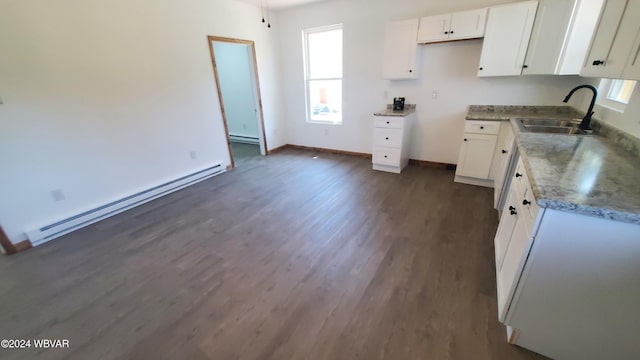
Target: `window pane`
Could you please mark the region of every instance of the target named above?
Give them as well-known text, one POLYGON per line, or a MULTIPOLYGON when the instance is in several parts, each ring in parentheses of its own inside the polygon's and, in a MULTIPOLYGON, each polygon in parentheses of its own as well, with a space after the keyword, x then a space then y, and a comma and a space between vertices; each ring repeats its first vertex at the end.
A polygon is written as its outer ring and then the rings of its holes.
POLYGON ((342 78, 342 29, 310 33, 308 35, 309 76, 309 79, 338 78, 342 78))
POLYGON ((335 123, 340 123, 342 118, 342 80, 309 80, 309 103, 310 119, 313 121, 323 121, 335 123))
POLYGON ((626 80, 612 80, 611 86, 607 95, 608 99, 626 104, 627 104, 636 85, 636 81, 626 80))

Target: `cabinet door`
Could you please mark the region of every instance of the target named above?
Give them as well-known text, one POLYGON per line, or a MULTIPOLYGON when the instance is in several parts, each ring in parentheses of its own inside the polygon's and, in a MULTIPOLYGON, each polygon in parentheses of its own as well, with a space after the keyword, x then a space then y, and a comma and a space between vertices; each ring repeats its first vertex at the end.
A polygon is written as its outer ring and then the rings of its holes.
POLYGON ((451 24, 449 34, 451 40, 458 39, 466 39, 483 37, 485 29, 487 13, 487 8, 455 13, 451 15, 451 24))
POLYGON ((412 79, 417 77, 417 72, 415 68, 416 60, 417 44, 416 39, 418 28, 418 18, 409 20, 392 22, 388 23, 386 29, 384 59, 384 68, 383 75, 385 79, 412 79))
POLYGON ((446 14, 442 15, 423 17, 420 20, 417 43, 423 43, 434 42, 448 40, 450 36, 449 34, 451 19, 451 14, 446 14))
POLYGON ((521 218, 519 210, 515 210, 516 214, 511 215, 511 211, 505 215, 516 217, 514 229, 503 259, 501 268, 498 273, 498 303, 499 317, 500 321, 504 321, 508 309, 508 305, 513 297, 518 280, 523 269, 531 242, 529 236, 532 229, 528 229, 525 223, 521 218))
POLYGON ((489 12, 479 67, 478 76, 516 76, 521 74, 525 56, 531 33, 537 6, 537 1, 525 1, 488 8, 489 12))
MULTIPOLYGON (((631 48, 631 52, 625 67, 621 78, 629 80, 640 80, 640 28, 634 28, 636 33, 634 42, 631 48)), ((637 1, 632 4, 629 4, 625 13, 625 19, 630 18, 636 19, 636 23, 639 16, 640 18, 640 5, 637 1)))
POLYGON ((495 135, 471 134, 465 133, 458 160, 456 172, 456 176, 463 176, 481 179, 489 179, 489 176, 496 143, 497 139, 495 135))
MULTIPOLYGON (((554 74, 556 71, 557 64, 574 8, 577 0, 540 0, 536 14, 535 20, 524 64, 523 74, 554 74)), ((589 35, 587 41, 591 40, 589 35)))
POLYGON ((628 62, 623 72, 622 78, 629 80, 640 80, 640 32, 639 32, 633 45, 631 54, 628 60, 628 62))
POLYGON ((494 241, 496 265, 496 272, 500 272, 506 251, 508 247, 517 222, 517 209, 518 205, 517 198, 515 191, 509 191, 507 199, 503 208, 499 224, 494 241), (512 211, 516 213, 512 215, 512 211))
POLYGON ((633 39, 628 39, 629 35, 625 29, 631 25, 623 26, 622 18, 629 3, 634 3, 627 0, 608 0, 605 5, 601 13, 596 32, 592 40, 589 53, 580 74, 582 76, 617 78, 621 76, 623 69, 628 57, 633 39), (625 46, 621 47, 623 42, 626 42, 625 46))
POLYGON ((494 207, 498 208, 501 195, 504 190, 503 189, 507 175, 507 170, 513 156, 514 135, 509 123, 504 123, 502 127, 494 156, 492 171, 494 171, 494 207))

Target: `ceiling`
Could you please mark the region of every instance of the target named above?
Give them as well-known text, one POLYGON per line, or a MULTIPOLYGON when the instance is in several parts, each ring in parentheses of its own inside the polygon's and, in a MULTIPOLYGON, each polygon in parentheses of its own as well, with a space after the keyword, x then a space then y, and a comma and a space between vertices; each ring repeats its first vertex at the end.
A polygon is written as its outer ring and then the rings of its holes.
POLYGON ((262 6, 267 7, 272 10, 280 10, 292 7, 310 3, 322 1, 327 1, 325 0, 236 0, 252 4, 258 7, 262 6))

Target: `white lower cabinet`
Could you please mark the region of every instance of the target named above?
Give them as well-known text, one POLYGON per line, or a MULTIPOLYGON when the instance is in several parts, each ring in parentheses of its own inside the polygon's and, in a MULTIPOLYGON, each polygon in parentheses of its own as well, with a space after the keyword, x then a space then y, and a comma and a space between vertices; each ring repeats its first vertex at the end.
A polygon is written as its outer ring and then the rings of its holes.
POLYGON ((640 359, 640 312, 636 309, 640 301, 640 225, 627 223, 551 209, 538 208, 523 161, 518 160, 495 238, 496 277, 499 320, 505 324, 510 342, 555 359, 640 359))
POLYGON ((409 150, 408 136, 415 117, 415 112, 405 116, 376 116, 374 120, 373 141, 372 162, 374 170, 400 173, 404 167, 408 164, 409 156, 408 152, 409 150))
POLYGON ((500 132, 501 121, 485 121, 471 120, 465 122, 465 128, 458 158, 455 181, 465 183, 489 187, 493 187, 492 171, 492 166, 499 130, 500 132))
POLYGON ((530 247, 533 240, 534 228, 539 212, 536 204, 534 213, 530 211, 531 204, 535 204, 535 199, 527 198, 527 194, 531 194, 529 183, 523 183, 523 191, 513 182, 504 206, 494 242, 496 257, 496 271, 499 321, 504 321, 506 317, 510 298, 512 298, 520 274, 523 268, 530 247))

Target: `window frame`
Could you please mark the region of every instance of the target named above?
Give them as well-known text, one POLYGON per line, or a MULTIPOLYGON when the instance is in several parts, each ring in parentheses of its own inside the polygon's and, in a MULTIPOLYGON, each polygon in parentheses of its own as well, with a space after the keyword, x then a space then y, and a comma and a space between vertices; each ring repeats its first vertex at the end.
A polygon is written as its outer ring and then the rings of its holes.
MULTIPOLYGON (((616 83, 628 81, 634 81, 632 80, 616 79, 602 78, 598 87, 598 91, 602 95, 598 97, 597 105, 613 110, 617 112, 624 113, 628 102, 621 101, 610 97, 609 96, 612 89, 616 83)), ((635 86, 637 86, 637 81, 632 92, 636 91, 635 86)))
POLYGON ((341 96, 341 106, 340 119, 328 121, 322 120, 313 120, 311 116, 310 82, 315 81, 331 80, 334 81, 339 80, 341 90, 343 89, 344 67, 344 53, 341 60, 342 66, 342 76, 335 78, 310 78, 309 44, 308 37, 311 34, 330 31, 341 30, 342 32, 342 47, 344 52, 344 31, 343 23, 305 29, 302 29, 304 74, 305 90, 305 118, 307 123, 327 125, 343 125, 343 115, 344 109, 342 108, 343 100, 343 96, 341 96))

